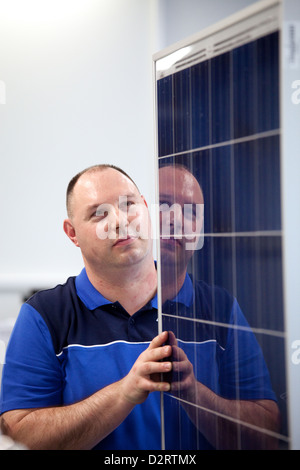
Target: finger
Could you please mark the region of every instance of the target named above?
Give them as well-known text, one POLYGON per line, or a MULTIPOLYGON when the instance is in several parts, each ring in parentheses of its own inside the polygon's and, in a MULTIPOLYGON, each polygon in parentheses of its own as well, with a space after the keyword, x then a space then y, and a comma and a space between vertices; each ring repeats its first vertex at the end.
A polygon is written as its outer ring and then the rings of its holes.
POLYGON ((172 356, 174 361, 184 361, 188 360, 188 359, 185 353, 181 348, 174 346, 172 348, 172 356))
POLYGON ((171 346, 177 346, 177 340, 173 332, 171 331, 169 331, 168 334, 168 341, 171 346))
POLYGON ((172 369, 172 363, 170 362, 153 362, 149 361, 147 362, 141 363, 139 367, 139 375, 143 376, 147 376, 155 374, 160 374, 168 372, 172 369))
POLYGON ((147 349, 141 354, 140 359, 144 362, 151 362, 151 361, 155 362, 164 360, 170 357, 172 352, 172 350, 171 346, 162 346, 154 349, 147 349))
POLYGON ((173 371, 174 373, 187 374, 191 373, 193 369, 192 368, 191 364, 187 361, 182 361, 178 362, 173 362, 173 371))
POLYGON ((166 331, 164 331, 153 339, 150 344, 148 348, 149 349, 154 349, 161 346, 165 344, 168 338, 168 332, 166 331))
POLYGON ((166 382, 159 382, 153 381, 149 379, 144 378, 142 382, 141 381, 141 385, 143 389, 148 391, 149 392, 157 391, 161 392, 168 391, 172 388, 171 387, 170 383, 166 382))

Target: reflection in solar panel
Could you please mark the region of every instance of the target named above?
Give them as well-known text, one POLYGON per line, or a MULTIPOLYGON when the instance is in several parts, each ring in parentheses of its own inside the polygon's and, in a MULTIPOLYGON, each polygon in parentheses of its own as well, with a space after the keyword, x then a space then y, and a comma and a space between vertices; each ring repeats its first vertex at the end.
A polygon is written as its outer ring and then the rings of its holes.
MULTIPOLYGON (((200 187, 204 197, 204 245, 192 252, 186 250, 185 231, 181 238, 171 235, 169 240, 161 237, 159 245, 160 299, 160 329, 170 331, 169 340, 173 346, 172 392, 163 395, 163 410, 164 426, 162 436, 163 448, 171 449, 249 448, 275 446, 286 448, 289 442, 287 403, 282 397, 286 396, 286 376, 283 280, 281 174, 280 79, 280 2, 267 1, 227 20, 155 56, 156 128, 158 184, 158 199, 160 203, 181 203, 183 214, 179 223, 185 223, 184 204, 200 204, 200 187), (281 415, 280 428, 257 415, 254 402, 258 400, 271 400, 273 416, 277 405, 281 415), (250 418, 244 411, 251 405, 250 418)), ((173 228, 178 222, 174 213, 169 222, 173 228)))

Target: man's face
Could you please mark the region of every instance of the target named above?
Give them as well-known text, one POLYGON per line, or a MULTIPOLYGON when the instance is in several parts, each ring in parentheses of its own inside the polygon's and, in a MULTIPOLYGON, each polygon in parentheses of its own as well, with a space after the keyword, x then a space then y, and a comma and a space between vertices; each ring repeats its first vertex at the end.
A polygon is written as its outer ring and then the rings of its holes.
POLYGON ((161 235, 160 244, 162 264, 186 267, 189 260, 193 253, 192 247, 196 247, 197 243, 197 232, 199 236, 203 223, 203 205, 204 203, 202 191, 197 181, 191 173, 185 169, 168 166, 164 167, 159 170, 159 191, 160 213, 160 227, 161 235), (167 234, 169 228, 170 237, 167 234))
POLYGON ((80 177, 74 188, 72 198, 72 215, 71 222, 74 229, 74 235, 72 239, 76 246, 80 247, 85 262, 97 269, 97 267, 105 266, 118 267, 122 265, 138 262, 152 250, 149 213, 145 201, 132 181, 115 169, 108 168, 100 171, 87 172, 80 177))

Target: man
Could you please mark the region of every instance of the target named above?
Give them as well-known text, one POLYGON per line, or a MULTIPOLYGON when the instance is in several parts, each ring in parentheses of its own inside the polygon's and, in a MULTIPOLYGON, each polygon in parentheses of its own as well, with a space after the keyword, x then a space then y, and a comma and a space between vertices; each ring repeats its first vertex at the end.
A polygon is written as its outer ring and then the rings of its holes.
MULTIPOLYGON (((86 170, 72 179, 67 190, 68 219, 64 222, 64 230, 73 243, 81 249, 85 268, 76 278, 70 278, 65 285, 36 294, 22 308, 8 348, 2 384, 2 428, 8 435, 32 448, 72 449, 91 448, 118 449, 160 449, 160 391, 169 391, 199 406, 199 415, 193 406, 186 405, 187 418, 185 432, 187 437, 199 420, 206 424, 199 429, 213 445, 217 447, 214 431, 215 417, 223 413, 235 421, 239 410, 250 413, 250 421, 258 426, 268 417, 267 429, 274 429, 277 414, 264 403, 236 402, 219 397, 215 390, 199 380, 198 372, 184 350, 177 347, 177 340, 170 334, 172 345, 165 345, 169 335, 165 332, 157 336, 156 270, 152 254, 149 217, 145 202, 132 180, 119 169, 101 165, 86 170), (173 350, 173 367, 178 380, 170 383, 160 375, 171 372, 170 356, 173 350), (215 414, 206 412, 213 409, 215 414)), ((189 236, 177 243, 162 247, 164 309, 170 298, 176 306, 178 301, 188 304, 191 292, 186 267, 192 252, 185 254, 185 242, 192 240, 189 236), (175 268, 177 275, 176 285, 167 275, 175 268)), ((178 427, 167 396, 166 407, 168 414, 166 433, 177 446, 178 427)), ((210 364, 201 363, 207 379, 212 380, 210 364)), ((187 441, 187 448, 196 448, 193 440, 187 441)), ((192 188, 185 177, 184 189, 192 188)), ((197 304, 201 293, 198 288, 196 292, 197 304)), ((221 440, 226 436, 227 429, 223 428, 221 440)), ((190 196, 195 198, 196 191, 191 191, 190 196)), ((174 219, 169 223, 174 229, 174 219)))
MULTIPOLYGON (((189 445, 199 448, 250 448, 275 448, 277 443, 276 436, 278 430, 279 414, 275 396, 272 390, 268 373, 262 354, 253 334, 242 313, 236 300, 222 288, 209 286, 201 280, 192 278, 186 273, 189 263, 202 238, 204 197, 200 185, 188 168, 177 164, 168 164, 159 169, 159 189, 160 207, 166 207, 161 213, 161 234, 160 247, 161 269, 161 296, 164 303, 162 309, 163 314, 162 328, 173 331, 169 335, 169 342, 172 346, 171 395, 166 394, 164 398, 166 420, 171 428, 171 420, 182 422, 182 432, 177 444, 184 448, 189 445), (200 433, 193 431, 186 421, 188 416, 200 433), (164 237, 164 224, 171 235, 164 237), (166 215, 168 206, 171 214, 166 215), (182 404, 176 408, 175 402, 182 404), (171 224, 167 227, 166 220, 171 224), (184 407, 186 414, 181 411, 184 407)), ((167 448, 174 448, 175 438, 169 439, 170 433, 166 433, 167 448)))
POLYGON ((167 338, 166 332, 157 337, 156 270, 153 259, 151 237, 139 235, 138 227, 148 225, 149 217, 145 201, 131 179, 118 168, 107 165, 98 165, 82 172, 71 180, 67 194, 68 219, 64 220, 64 230, 72 242, 81 249, 85 268, 77 278, 70 278, 64 285, 36 294, 22 308, 10 340, 3 372, 1 406, 3 432, 32 449, 85 449, 96 448, 117 449, 160 448, 160 395, 156 392, 169 390, 170 384, 161 380, 161 374, 171 369, 171 361, 162 361, 170 355, 170 346, 163 346, 167 338), (138 209, 129 211, 130 206, 138 209))

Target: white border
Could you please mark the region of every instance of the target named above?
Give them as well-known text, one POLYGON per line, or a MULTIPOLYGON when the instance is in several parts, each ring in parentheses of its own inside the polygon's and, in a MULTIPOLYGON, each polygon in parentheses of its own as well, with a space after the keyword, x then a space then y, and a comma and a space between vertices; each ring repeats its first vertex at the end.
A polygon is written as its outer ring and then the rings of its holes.
MULTIPOLYGON (((280 99, 282 138, 281 143, 281 188, 283 239, 283 279, 285 331, 287 335, 286 346, 287 385, 288 405, 287 409, 289 430, 288 435, 290 439, 291 449, 300 449, 300 428, 299 424, 300 406, 299 400, 300 380, 300 365, 293 364, 291 360, 293 341, 300 339, 300 243, 299 239, 300 227, 300 159, 299 155, 300 143, 300 104, 293 103, 291 99, 293 90, 291 84, 300 79, 300 46, 296 51, 297 55, 293 67, 287 67, 286 62, 287 45, 283 42, 286 35, 286 29, 293 21, 298 28, 300 17, 300 5, 299 0, 262 0, 188 38, 184 39, 153 55, 153 78, 155 86, 154 106, 155 110, 154 116, 157 124, 156 82, 158 78, 174 72, 166 70, 164 75, 157 76, 156 67, 157 62, 180 49, 185 48, 233 26, 251 17, 251 21, 258 15, 267 10, 276 11, 279 19, 277 26, 281 33, 280 52, 281 65, 280 70, 280 99)), ((159 246, 158 242, 158 267, 159 280, 158 291, 158 313, 160 332, 162 327, 161 310, 160 259, 159 246)), ((158 149, 156 123, 155 125, 155 135, 156 189, 158 186, 158 149)), ((188 51, 186 57, 194 51, 188 51)), ((156 194, 158 202, 158 188, 156 194)), ((156 228, 159 232, 159 223, 156 228)), ((162 441, 164 445, 164 435, 162 441)))
POLYGON ((287 29, 292 23, 299 26, 300 14, 300 5, 299 0, 283 0, 282 5, 281 64, 281 94, 280 98, 282 135, 281 146, 281 168, 283 247, 283 263, 285 326, 287 335, 286 348, 286 364, 288 388, 287 392, 288 402, 288 415, 289 435, 291 441, 290 450, 300 449, 300 427, 299 423, 300 409, 299 395, 300 385, 300 364, 292 364, 293 342, 300 339, 300 243, 299 239, 300 227, 300 131, 300 103, 294 104, 291 99, 293 91, 292 85, 295 80, 300 80, 300 49, 296 50, 298 66, 288 67, 286 57, 288 45, 286 43, 287 29))

